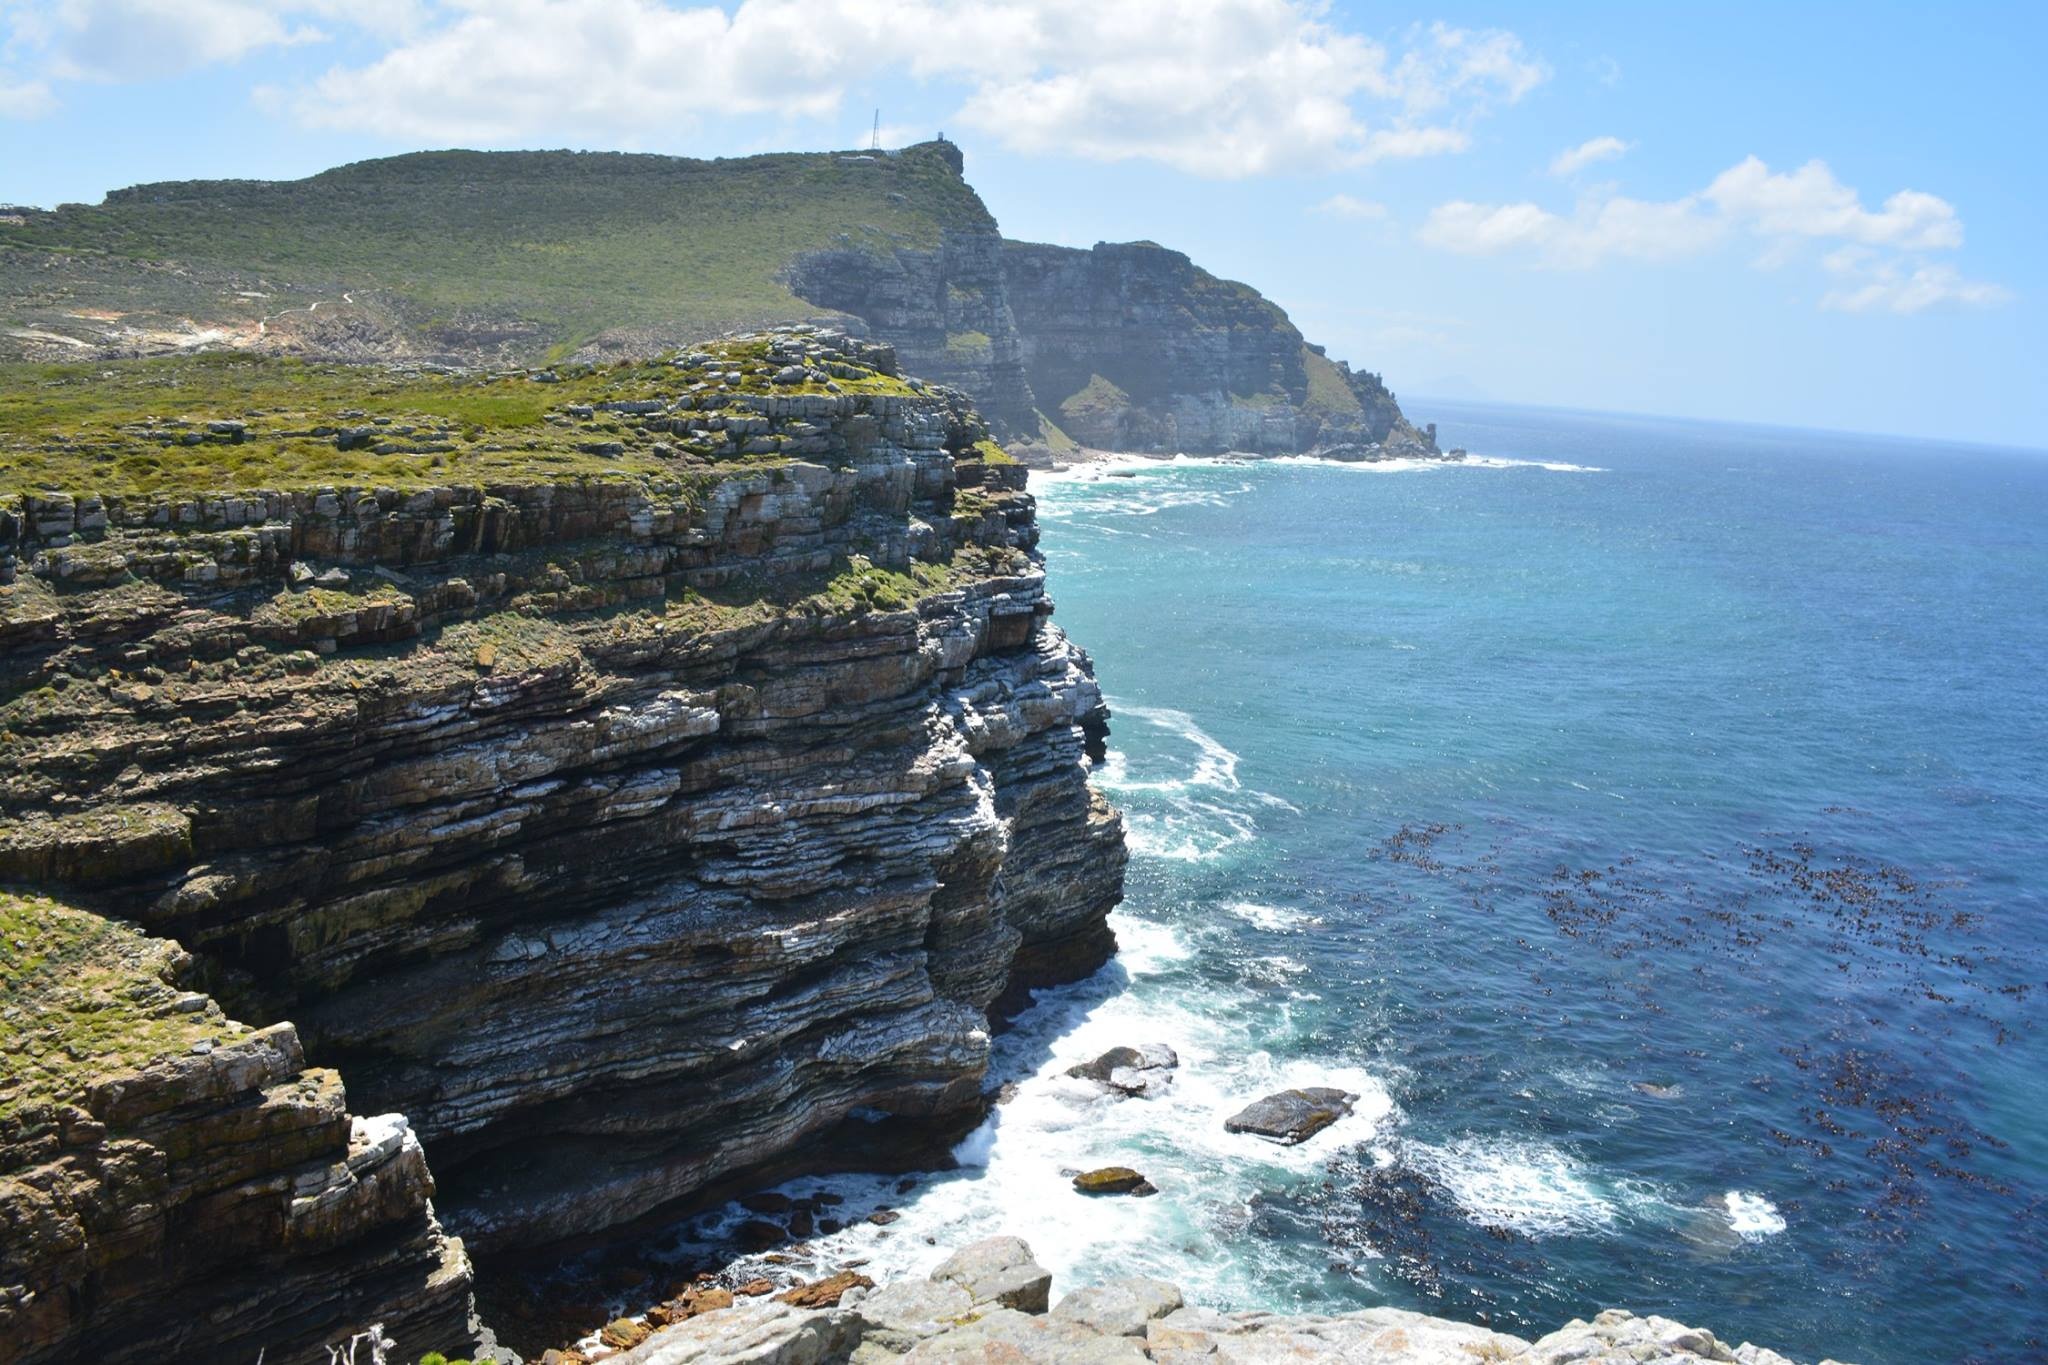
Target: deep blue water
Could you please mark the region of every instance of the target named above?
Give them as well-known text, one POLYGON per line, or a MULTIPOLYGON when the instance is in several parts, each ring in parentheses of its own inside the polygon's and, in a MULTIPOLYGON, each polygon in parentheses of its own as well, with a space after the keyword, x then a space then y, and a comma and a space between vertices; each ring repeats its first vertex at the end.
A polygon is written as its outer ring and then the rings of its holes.
POLYGON ((1320 1178, 1247 1193, 1246 1232, 1299 1250, 1271 1297, 1387 1301, 1539 1331, 1608 1303, 1659 1311, 1797 1354, 1881 1362, 2040 1357, 2048 1327, 2048 1050, 2034 1030, 2048 958, 2048 456, 1822 434, 1470 405, 1437 407, 1443 438, 1489 456, 1572 465, 1380 470, 1305 463, 1156 466, 1047 488, 1045 545, 1062 622, 1091 652, 1120 712, 1110 783, 1136 836, 1129 914, 1182 934, 1193 951, 1140 988, 1204 999, 1220 986, 1245 990, 1244 1046, 1362 1070, 1382 1082, 1394 1109, 1363 1142, 1333 1143, 1320 1178))
POLYGON ((1035 481, 1059 621, 1090 649, 1117 714, 1103 786, 1128 815, 1134 853, 1118 963, 1093 982, 1051 993, 997 1047, 1016 1094, 962 1151, 965 1167, 904 1196, 848 1178, 849 1205, 888 1200, 904 1213, 893 1229, 854 1228, 821 1254, 872 1256, 879 1272, 915 1269, 969 1236, 1021 1232, 1061 1277, 1165 1273, 1214 1306, 1336 1310, 1390 1302, 1535 1335, 1610 1304, 1663 1313, 1811 1361, 1826 1355, 1872 1364, 2048 1359, 2048 1045, 2035 1027, 2048 961, 2048 455, 1780 430, 1439 403, 1442 438, 1494 459, 1462 467, 1345 467, 1304 461, 1151 463, 1035 481), (1359 1093, 1358 1112, 1294 1150, 1223 1133, 1221 1118, 1272 1088, 1320 1082, 1359 1093), (1110 1044, 1158 1041, 1180 1049, 1181 1077, 1165 1098, 1116 1101, 1061 1073, 1110 1044), (1162 1190, 1154 1199, 1089 1202, 1067 1189, 1067 1173, 1116 1161, 1140 1167, 1162 1190))

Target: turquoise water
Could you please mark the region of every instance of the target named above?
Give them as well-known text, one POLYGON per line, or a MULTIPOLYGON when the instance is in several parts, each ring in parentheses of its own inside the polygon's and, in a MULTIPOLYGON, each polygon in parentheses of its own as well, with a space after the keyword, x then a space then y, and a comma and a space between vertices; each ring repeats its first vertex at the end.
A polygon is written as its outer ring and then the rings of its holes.
POLYGON ((1343 467, 1309 461, 1149 463, 1035 481, 1060 622, 1091 650, 1117 716, 1101 783, 1128 815, 1134 854, 1119 962, 1094 981, 1048 994, 997 1047, 1014 1095, 960 1153, 965 1166, 906 1195, 851 1177, 840 1188, 903 1213, 892 1229, 858 1228, 821 1252, 915 1270, 967 1236, 1020 1232, 1062 1278, 1161 1272, 1215 1306, 1332 1309, 1391 1303, 1537 1333, 1610 1304, 1661 1312, 1797 1356, 1890 1362, 2042 1359, 2048 1327, 2048 1049, 2036 1030, 2048 927, 2048 456, 1818 434, 1474 406, 1436 406, 1444 438, 1493 458, 1464 467, 1343 467), (1323 1082, 1360 1095, 1356 1113, 1294 1150, 1223 1133, 1222 1117, 1273 1087, 1323 1082), (1180 1050, 1180 1078, 1166 1097, 1118 1101, 1061 1072, 1111 1044, 1161 1041, 1180 1050), (1161 1189, 1154 1199, 1087 1202, 1066 1189, 1066 1172, 1116 1161, 1140 1167, 1161 1189))

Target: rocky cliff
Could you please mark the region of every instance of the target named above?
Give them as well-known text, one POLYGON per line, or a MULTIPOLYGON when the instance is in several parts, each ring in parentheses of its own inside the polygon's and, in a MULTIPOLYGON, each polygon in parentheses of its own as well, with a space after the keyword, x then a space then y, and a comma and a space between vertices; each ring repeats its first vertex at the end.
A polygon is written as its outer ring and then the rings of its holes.
POLYGON ((1098 245, 1088 251, 1008 241, 1002 251, 1006 296, 1018 329, 1025 370, 1038 403, 1059 428, 1084 445, 1117 451, 1280 454, 1319 451, 1357 458, 1436 454, 1434 430, 1413 428, 1377 375, 1352 372, 1306 342, 1284 312, 1249 286, 1213 277, 1182 254, 1148 242, 1098 245))
POLYGON ((1078 250, 1005 241, 996 220, 965 178, 961 148, 936 140, 885 153, 783 154, 713 161, 601 153, 424 153, 348 165, 298 182, 178 181, 116 191, 102 204, 0 217, 0 352, 56 361, 227 347, 302 356, 475 365, 639 359, 722 329, 807 320, 851 328, 896 346, 906 371, 966 390, 1003 438, 1052 452, 1069 444, 1148 452, 1324 453, 1363 459, 1435 453, 1433 430, 1410 425, 1380 378, 1331 361, 1252 287, 1212 277, 1180 253, 1142 242, 1078 250))
MULTIPOLYGON (((222 1303, 288 1298, 297 1317, 231 1310, 203 1329, 274 1364, 311 1358, 315 1325, 384 1318, 407 1351, 447 1347, 466 1266, 428 1211, 421 1145, 439 1180, 439 1220, 485 1251, 588 1235, 796 1165, 917 1163, 979 1119, 991 1021, 1022 989, 1091 972, 1115 947, 1103 918, 1121 894, 1122 825, 1085 782, 1106 718, 1087 660, 1051 623, 1025 479, 959 395, 901 379, 889 348, 785 332, 640 366, 413 385, 384 410, 269 407, 163 415, 182 391, 143 371, 133 408, 64 432, 29 426, 7 437, 14 478, 0 523, 0 880, 28 885, 191 956, 174 977, 219 999, 242 1027, 202 1006, 209 1037, 117 1029, 72 1042, 54 1079, 0 1073, 6 1103, 39 1087, 46 1108, 0 1133, 9 1217, 63 1166, 70 1205, 120 1208, 128 1189, 92 1143, 156 1143, 190 1213, 167 1218, 180 1237, 231 1227, 238 1198, 271 1240, 218 1239, 203 1259, 91 1216, 9 1247, 0 1302, 35 1323, 31 1360, 143 1359, 147 1334, 81 1337, 130 1295, 201 1284, 222 1303), (160 1099, 99 1103, 113 1038, 123 1074, 163 1078, 160 1099), (221 1103, 252 1139, 219 1147, 204 1137, 221 1103), (192 487, 195 468, 239 470, 234 489, 192 487), (356 1110, 405 1116, 350 1123, 332 1070, 356 1110)), ((279 392, 352 380, 290 372, 279 392)), ((98 391, 49 396, 46 422, 98 391)), ((21 952, 42 953, 34 913, 21 952)))

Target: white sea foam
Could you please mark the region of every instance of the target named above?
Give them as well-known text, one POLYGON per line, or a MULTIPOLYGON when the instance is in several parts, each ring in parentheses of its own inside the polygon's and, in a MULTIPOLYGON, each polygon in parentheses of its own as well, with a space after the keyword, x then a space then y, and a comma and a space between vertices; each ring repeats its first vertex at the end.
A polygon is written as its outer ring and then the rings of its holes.
POLYGON ((1254 817, 1215 803, 1172 796, 1166 810, 1125 810, 1126 844, 1132 854, 1184 862, 1209 862, 1223 857, 1233 849, 1250 843, 1258 836, 1254 817))
POLYGON ((1405 1156, 1409 1164, 1443 1185, 1471 1219, 1484 1224, 1507 1227, 1532 1237, 1605 1232, 1616 1224, 1620 1213, 1616 1200, 1600 1189, 1592 1173, 1576 1158, 1543 1142, 1528 1139, 1467 1137, 1440 1146, 1413 1143, 1405 1156))
POLYGON ((1261 929, 1271 932, 1279 932, 1320 923, 1316 917, 1298 909, 1248 901, 1221 902, 1218 908, 1261 929))
POLYGON ((1204 731, 1187 712, 1172 709, 1141 706, 1109 698, 1113 717, 1142 721, 1192 745, 1195 750, 1191 771, 1182 777, 1143 781, 1128 774, 1128 756, 1123 749, 1115 750, 1093 779, 1098 787, 1117 792, 1155 791, 1176 792, 1195 786, 1227 791, 1239 790, 1237 771, 1239 756, 1204 731))
POLYGON ((1471 455, 1461 463, 1471 467, 1504 469, 1509 468, 1537 468, 1551 472, 1598 473, 1610 472, 1605 468, 1557 461, 1526 460, 1503 457, 1471 455))
MULTIPOLYGON (((1354 1063, 1291 1056, 1301 1035, 1286 1004, 1237 985, 1181 979, 1148 987, 1148 979, 1173 971, 1197 951, 1188 934, 1159 921, 1119 911, 1110 918, 1121 947, 1117 962, 1088 981, 1039 993, 1036 1004, 994 1041, 990 1078, 1014 1083, 1008 1099, 953 1152, 960 1169, 923 1177, 912 1191, 897 1193, 895 1176, 859 1175, 793 1181, 780 1188, 793 1196, 831 1189, 845 1202, 823 1212, 850 1225, 778 1252, 800 1258, 785 1269, 810 1275, 859 1257, 876 1280, 925 1274, 951 1248, 1000 1231, 1024 1237, 1060 1283, 1069 1285, 1114 1274, 1152 1274, 1175 1280, 1201 1301, 1227 1306, 1257 1306, 1288 1272, 1290 1249, 1244 1235, 1256 1193, 1321 1178, 1331 1153, 1379 1135, 1397 1115, 1379 1078, 1354 1063), (1223 1130, 1226 1117, 1276 1089, 1318 1085, 1338 1086, 1360 1096, 1353 1112, 1299 1147, 1281 1147, 1223 1130), (1173 1083, 1157 1095, 1124 1099, 1064 1073, 1114 1046, 1165 1043, 1180 1055, 1173 1083), (1159 1198, 1090 1200, 1071 1189, 1071 1173, 1116 1163, 1140 1169, 1162 1190, 1159 1198), (865 1214, 886 1204, 901 1216, 887 1228, 868 1225, 865 1214), (1238 1253, 1228 1258, 1199 1254, 1225 1238, 1238 1253)), ((686 1260, 751 1216, 735 1205, 697 1221, 698 1242, 676 1250, 686 1260)))
POLYGON ((1762 1195, 1738 1190, 1729 1190, 1723 1199, 1731 1229, 1745 1240, 1758 1240, 1783 1233, 1788 1225, 1776 1205, 1762 1195))

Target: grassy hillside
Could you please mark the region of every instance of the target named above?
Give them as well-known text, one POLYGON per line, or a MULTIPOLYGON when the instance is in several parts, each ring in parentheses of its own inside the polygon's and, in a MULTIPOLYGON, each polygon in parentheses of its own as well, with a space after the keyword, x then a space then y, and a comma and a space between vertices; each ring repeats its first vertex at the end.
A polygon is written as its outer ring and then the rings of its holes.
POLYGON ((246 344, 253 329, 284 350, 284 336, 325 328, 319 350, 344 352, 351 322, 367 342, 389 330, 414 339, 416 351, 497 349, 525 358, 565 352, 606 331, 647 326, 682 338, 814 314, 782 281, 788 262, 805 250, 852 245, 876 250, 934 245, 948 226, 993 227, 944 144, 926 144, 880 159, 790 153, 710 162, 608 152, 426 153, 355 164, 295 182, 171 182, 118 191, 99 206, 69 206, 0 228, 0 330, 55 355, 64 335, 98 342, 119 334, 218 327, 246 344))
POLYGON ((403 373, 384 368, 225 352, 137 361, 63 365, 0 364, 0 498, 45 491, 108 495, 221 494, 238 490, 347 484, 416 487, 514 477, 667 479, 720 465, 782 462, 774 450, 745 454, 711 436, 649 432, 645 416, 603 409, 605 403, 688 396, 682 418, 752 414, 759 395, 910 395, 906 381, 863 365, 841 364, 830 382, 775 383, 777 341, 756 337, 713 343, 696 358, 563 368, 551 383, 525 377, 403 373))

